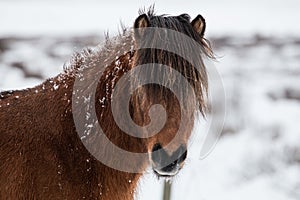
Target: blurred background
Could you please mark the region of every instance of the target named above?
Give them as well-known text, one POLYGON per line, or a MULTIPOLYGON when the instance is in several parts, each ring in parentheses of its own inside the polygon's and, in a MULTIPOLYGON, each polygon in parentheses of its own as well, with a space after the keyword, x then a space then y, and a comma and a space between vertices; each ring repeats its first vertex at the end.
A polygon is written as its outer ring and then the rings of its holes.
MULTIPOLYGON (((62 71, 64 63, 71 58, 72 53, 88 46, 93 47, 103 41, 106 30, 112 36, 118 33, 121 22, 130 28, 138 14, 138 9, 155 4, 157 14, 168 14, 175 15, 187 13, 193 18, 199 14, 203 15, 207 23, 206 37, 210 40, 218 58, 215 64, 223 80, 226 96, 226 119, 221 138, 212 152, 204 159, 200 159, 202 131, 207 124, 204 120, 199 120, 195 128, 186 166, 173 181, 172 200, 186 199, 191 200, 251 200, 255 199, 294 200, 300 199, 300 33, 300 2, 296 0, 254 0, 250 1, 234 0, 220 1, 214 0, 192 1, 166 0, 147 1, 143 0, 120 1, 72 0, 26 0, 0 0, 0 90, 19 89, 37 85, 47 78, 54 76, 62 71)), ((163 181, 156 178, 149 170, 141 181, 135 199, 146 200, 161 199, 162 193, 163 181)))

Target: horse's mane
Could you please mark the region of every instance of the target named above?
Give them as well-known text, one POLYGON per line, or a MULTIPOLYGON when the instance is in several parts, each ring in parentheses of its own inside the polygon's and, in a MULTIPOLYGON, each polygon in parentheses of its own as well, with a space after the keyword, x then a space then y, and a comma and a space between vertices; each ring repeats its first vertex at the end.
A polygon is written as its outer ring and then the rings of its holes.
POLYGON ((3 91, 1 92, 0 90, 0 100, 2 100, 11 96, 12 94, 13 96, 14 91, 3 91))
POLYGON ((84 68, 90 67, 89 62, 93 61, 94 62, 96 61, 107 60, 107 56, 111 56, 115 55, 120 54, 120 46, 123 46, 123 48, 126 47, 130 49, 129 47, 133 45, 133 38, 130 31, 122 25, 122 30, 119 34, 118 36, 111 38, 109 37, 108 32, 105 36, 105 41, 100 44, 94 48, 84 48, 82 51, 73 53, 70 60, 64 64, 64 69, 65 73, 71 74, 70 73, 75 75, 78 70, 84 68))
MULTIPOLYGON (((141 62, 136 65, 146 64, 142 62, 146 61, 150 63, 171 64, 172 68, 180 72, 189 82, 193 87, 199 106, 200 112, 204 115, 206 109, 205 96, 207 95, 208 85, 208 80, 206 70, 202 58, 203 55, 210 58, 214 58, 214 56, 209 43, 205 38, 201 37, 194 31, 190 28, 192 27, 186 24, 190 22, 190 16, 186 14, 178 16, 155 15, 154 6, 151 6, 148 10, 144 9, 139 10, 139 14, 146 14, 149 18, 151 23, 150 27, 158 27, 172 29, 185 34, 196 41, 201 44, 201 51, 197 59, 197 64, 200 70, 197 70, 182 58, 169 52, 164 58, 165 60, 161 62, 159 55, 161 55, 161 51, 153 49, 149 56, 149 51, 144 55, 139 56, 137 59, 141 62)), ((128 29, 123 26, 121 33, 115 37, 111 38, 107 34, 103 43, 95 48, 94 49, 88 48, 74 54, 69 62, 64 65, 65 73, 76 76, 80 71, 87 69, 91 70, 91 74, 95 74, 99 68, 93 66, 108 67, 107 62, 104 66, 103 61, 112 60, 114 62, 119 59, 119 56, 124 55, 129 51, 133 51, 135 43, 134 32, 132 29, 128 29)), ((175 82, 172 78, 172 74, 163 74, 159 69, 155 69, 155 71, 146 72, 144 76, 166 76, 165 81, 171 84, 175 82)), ((182 98, 184 99, 186 94, 183 87, 182 92, 182 98)), ((178 47, 181 48, 191 48, 188 46, 178 47)), ((173 38, 173 41, 177 41, 177 38, 173 38)))
POLYGON ((143 7, 145 8, 140 8, 138 12, 139 15, 146 14, 149 16, 154 16, 155 14, 155 4, 151 5, 149 8, 143 7))

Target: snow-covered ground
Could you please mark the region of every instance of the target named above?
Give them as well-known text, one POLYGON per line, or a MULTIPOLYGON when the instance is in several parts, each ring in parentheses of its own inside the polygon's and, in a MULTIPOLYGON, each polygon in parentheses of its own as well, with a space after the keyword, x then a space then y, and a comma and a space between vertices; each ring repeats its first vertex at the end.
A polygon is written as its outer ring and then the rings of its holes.
MULTIPOLYGON (((187 164, 173 182, 172 200, 188 199, 193 200, 229 200, 250 199, 295 200, 300 199, 300 125, 300 27, 296 24, 300 17, 300 3, 295 0, 287 0, 283 2, 278 0, 253 1, 249 2, 236 0, 224 1, 182 1, 172 0, 162 1, 156 0, 157 13, 177 14, 187 12, 193 17, 200 13, 208 20, 207 33, 219 58, 215 64, 223 79, 226 95, 227 115, 222 137, 210 155, 200 161, 200 145, 205 122, 200 121, 195 128, 195 135, 189 151, 187 164)), ((108 29, 115 34, 120 19, 131 26, 139 8, 155 3, 136 0, 104 3, 97 1, 73 1, 1 0, 0 5, 0 90, 25 88, 33 86, 45 79, 61 72, 65 61, 69 60, 72 53, 86 46, 96 46, 103 38, 103 32, 108 29)), ((160 199, 162 195, 162 180, 157 180, 150 170, 141 181, 136 200, 160 199)))

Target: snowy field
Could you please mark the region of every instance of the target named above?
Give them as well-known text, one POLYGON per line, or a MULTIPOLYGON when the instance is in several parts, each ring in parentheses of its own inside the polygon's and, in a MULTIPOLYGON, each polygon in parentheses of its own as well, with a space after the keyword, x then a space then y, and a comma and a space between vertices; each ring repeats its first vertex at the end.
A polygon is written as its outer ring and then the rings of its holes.
MULTIPOLYGON (((207 19, 207 36, 211 41, 219 60, 214 63, 222 77, 226 95, 226 104, 227 116, 222 136, 212 153, 204 159, 199 159, 200 153, 201 133, 206 123, 201 120, 196 126, 186 165, 173 182, 172 200, 241 200, 270 200, 300 200, 300 194, 300 27, 297 22, 300 18, 300 3, 295 0, 287 0, 283 2, 278 0, 253 1, 249 2, 235 0, 225 1, 212 0, 208 1, 162 1, 156 0, 157 14, 166 13, 174 14, 189 13, 193 17, 200 13, 207 19)), ((109 29, 112 36, 117 32, 120 19, 129 26, 134 22, 138 9, 154 2, 134 0, 130 3, 111 1, 105 4, 98 1, 42 1, 32 0, 26 1, 0 0, 0 90, 17 89, 31 87, 61 72, 65 62, 69 60, 73 51, 80 51, 83 47, 96 45, 102 41, 104 31, 109 29)), ((163 180, 158 180, 150 171, 141 180, 136 199, 145 200, 161 199, 163 180)))

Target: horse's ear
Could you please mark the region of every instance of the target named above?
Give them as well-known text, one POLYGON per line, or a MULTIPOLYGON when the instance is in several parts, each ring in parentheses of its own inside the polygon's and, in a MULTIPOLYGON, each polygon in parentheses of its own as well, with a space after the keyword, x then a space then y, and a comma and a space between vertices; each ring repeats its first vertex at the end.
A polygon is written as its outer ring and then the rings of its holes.
POLYGON ((201 35, 199 36, 204 36, 205 31, 206 27, 206 23, 204 18, 200 15, 199 15, 193 20, 192 20, 191 24, 195 31, 199 34, 201 35))
POLYGON ((145 28, 150 26, 150 24, 149 17, 145 14, 140 15, 137 19, 136 19, 134 24, 135 32, 135 36, 139 36, 138 37, 142 35, 143 34, 143 30, 140 28, 145 28))

